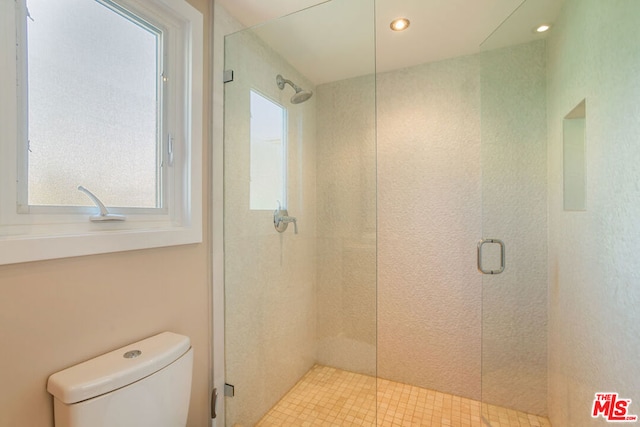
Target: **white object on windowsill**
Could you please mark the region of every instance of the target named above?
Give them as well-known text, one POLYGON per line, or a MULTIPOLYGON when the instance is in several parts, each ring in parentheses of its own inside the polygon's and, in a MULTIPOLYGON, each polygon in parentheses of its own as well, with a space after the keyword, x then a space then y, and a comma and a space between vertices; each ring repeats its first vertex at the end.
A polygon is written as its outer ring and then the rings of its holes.
POLYGON ((90 221, 94 222, 113 221, 126 221, 126 216, 118 214, 111 214, 102 202, 90 191, 84 187, 80 185, 78 186, 78 190, 86 194, 96 205, 100 211, 100 215, 94 215, 90 217, 90 221))

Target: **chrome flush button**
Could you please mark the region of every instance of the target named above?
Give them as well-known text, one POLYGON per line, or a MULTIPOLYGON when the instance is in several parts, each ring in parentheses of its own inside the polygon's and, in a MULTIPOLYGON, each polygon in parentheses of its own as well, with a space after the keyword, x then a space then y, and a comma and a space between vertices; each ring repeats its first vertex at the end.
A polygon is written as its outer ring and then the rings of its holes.
POLYGON ((141 355, 143 353, 139 350, 131 350, 133 351, 129 351, 124 354, 123 357, 129 359, 135 358, 141 355))

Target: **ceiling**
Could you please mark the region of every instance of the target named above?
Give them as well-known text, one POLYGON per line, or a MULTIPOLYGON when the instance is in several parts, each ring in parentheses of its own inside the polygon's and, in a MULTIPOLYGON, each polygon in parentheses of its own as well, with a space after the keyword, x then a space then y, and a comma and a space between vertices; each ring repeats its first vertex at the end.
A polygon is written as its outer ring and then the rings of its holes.
POLYGON ((564 0, 375 0, 375 12, 372 0, 334 0, 325 2, 316 0, 216 0, 246 27, 254 27, 255 33, 287 60, 292 65, 316 85, 375 72, 382 72, 469 54, 491 49, 533 41, 544 36, 533 31, 540 23, 553 23, 564 0), (405 32, 392 32, 389 27, 390 22, 397 17, 407 17, 412 23, 405 32))

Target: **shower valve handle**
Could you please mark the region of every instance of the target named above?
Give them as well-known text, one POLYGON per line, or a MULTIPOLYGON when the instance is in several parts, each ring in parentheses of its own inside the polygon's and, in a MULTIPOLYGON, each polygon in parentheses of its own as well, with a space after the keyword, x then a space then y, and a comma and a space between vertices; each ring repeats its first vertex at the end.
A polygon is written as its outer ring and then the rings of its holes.
POLYGON ((297 224, 297 220, 295 217, 287 216, 282 216, 281 218, 280 216, 280 221, 286 223, 293 223, 294 225, 294 234, 298 234, 297 224))
POLYGON ((298 234, 297 222, 296 218, 288 215, 288 211, 285 209, 281 209, 279 205, 279 208, 274 211, 274 227, 278 232, 282 233, 286 230, 289 223, 294 223, 294 234, 298 234))

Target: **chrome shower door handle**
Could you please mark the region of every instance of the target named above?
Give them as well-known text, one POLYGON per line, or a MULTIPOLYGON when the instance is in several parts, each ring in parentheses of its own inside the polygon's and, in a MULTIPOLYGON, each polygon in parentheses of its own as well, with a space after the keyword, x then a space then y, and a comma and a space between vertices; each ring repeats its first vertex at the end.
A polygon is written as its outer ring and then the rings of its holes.
POLYGON ((498 239, 484 239, 479 241, 477 247, 477 265, 478 271, 484 274, 489 274, 493 275, 502 273, 505 269, 505 246, 504 242, 498 239), (482 247, 486 244, 498 244, 500 247, 500 268, 497 270, 487 270, 483 269, 482 264, 482 247))

